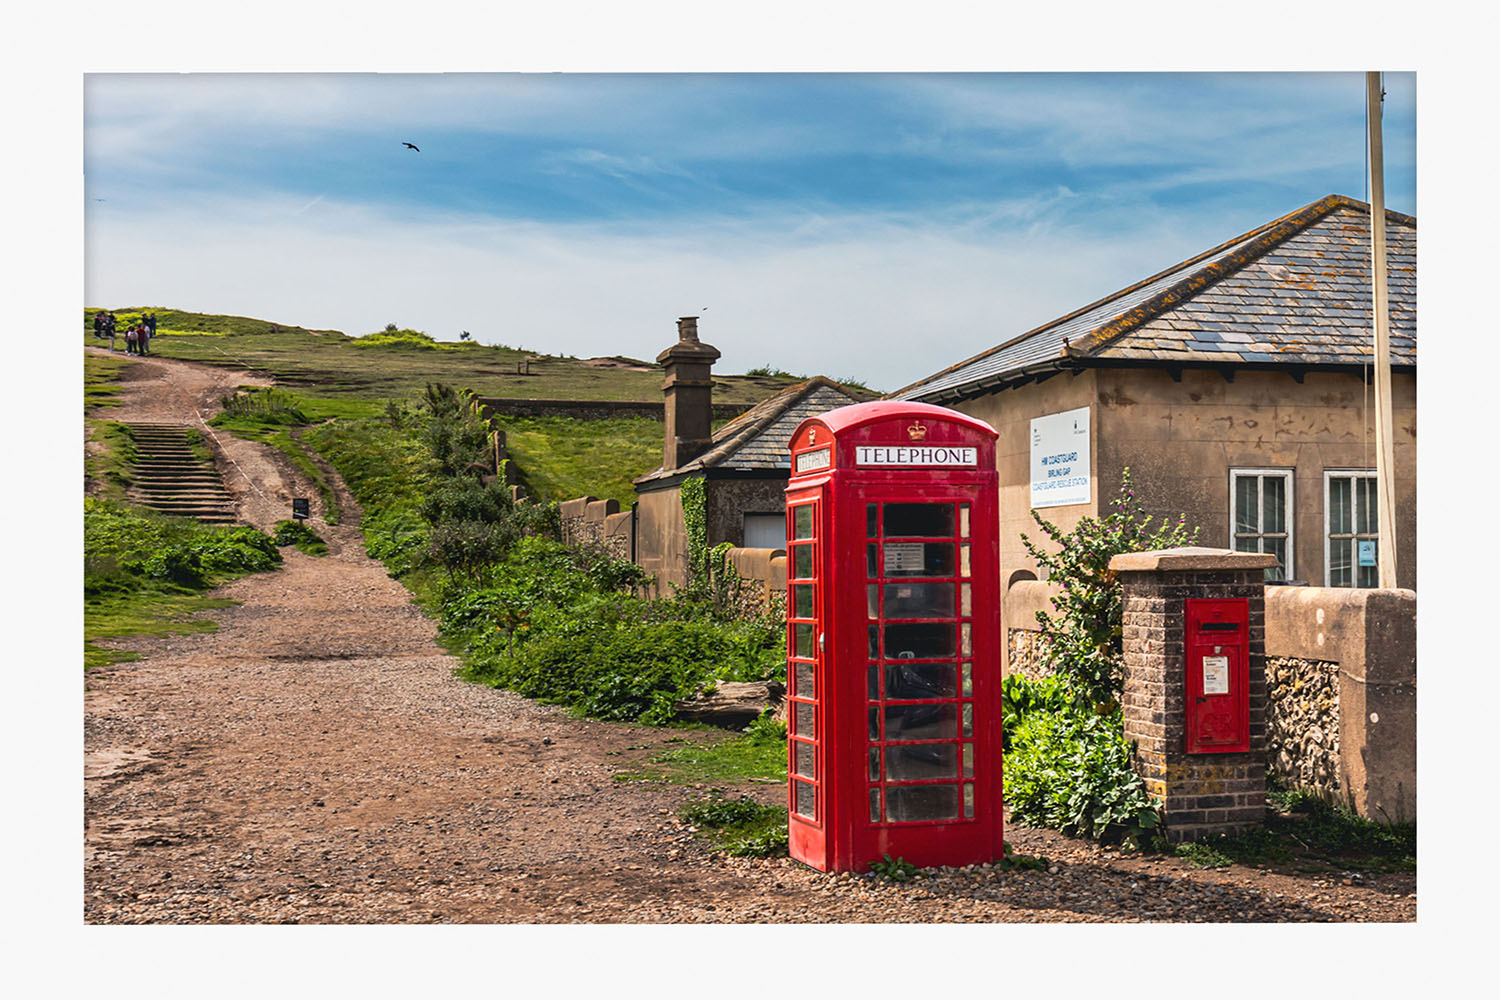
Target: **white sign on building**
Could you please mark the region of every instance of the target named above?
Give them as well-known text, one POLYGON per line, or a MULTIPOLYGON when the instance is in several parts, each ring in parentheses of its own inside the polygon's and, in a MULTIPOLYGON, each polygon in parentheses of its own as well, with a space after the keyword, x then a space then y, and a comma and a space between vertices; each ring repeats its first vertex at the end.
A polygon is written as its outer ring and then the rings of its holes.
POLYGON ((1089 407, 1034 418, 1030 423, 1030 507, 1041 508, 1089 503, 1091 499, 1089 407))

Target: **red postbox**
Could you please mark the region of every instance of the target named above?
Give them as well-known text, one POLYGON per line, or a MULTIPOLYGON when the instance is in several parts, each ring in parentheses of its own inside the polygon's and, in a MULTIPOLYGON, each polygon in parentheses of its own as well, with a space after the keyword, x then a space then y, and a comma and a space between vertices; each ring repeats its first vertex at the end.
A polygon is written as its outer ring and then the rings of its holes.
POLYGON ((786 491, 788 527, 789 842, 792 857, 823 871, 865 870, 888 854, 921 867, 981 863, 1002 856, 1002 802, 996 433, 988 424, 958 412, 926 404, 882 401, 842 407, 802 422, 790 441, 792 472, 786 491))
POLYGON ((1185 600, 1184 643, 1185 652, 1186 754, 1248 752, 1249 748, 1249 603, 1242 599, 1189 599, 1185 600))

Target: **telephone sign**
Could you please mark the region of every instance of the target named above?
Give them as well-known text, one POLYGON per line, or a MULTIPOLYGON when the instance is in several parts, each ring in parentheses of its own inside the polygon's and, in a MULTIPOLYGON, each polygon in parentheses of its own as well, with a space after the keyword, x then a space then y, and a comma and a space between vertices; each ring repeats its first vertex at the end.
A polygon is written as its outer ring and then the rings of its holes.
POLYGON ((926 404, 880 401, 843 407, 804 421, 790 440, 793 474, 787 486, 789 744, 789 837, 791 856, 823 871, 864 870, 888 854, 922 867, 979 863, 1003 856, 999 694, 998 500, 994 429, 962 413, 926 404))

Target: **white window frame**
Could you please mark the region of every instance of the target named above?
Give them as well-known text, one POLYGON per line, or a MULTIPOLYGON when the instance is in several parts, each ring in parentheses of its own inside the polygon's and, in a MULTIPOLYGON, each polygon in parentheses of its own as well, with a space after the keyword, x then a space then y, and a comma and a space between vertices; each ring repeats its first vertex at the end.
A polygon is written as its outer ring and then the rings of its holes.
MULTIPOLYGON (((1277 477, 1284 480, 1285 486, 1286 509, 1284 515, 1286 530, 1286 562, 1280 569, 1282 581, 1295 579, 1295 470, 1290 468, 1270 468, 1232 467, 1229 472, 1228 519, 1228 548, 1238 552, 1236 541, 1236 480, 1243 477, 1277 477)), ((1264 490, 1257 488, 1261 500, 1257 526, 1264 527, 1264 490)))
MULTIPOLYGON (((1366 478, 1376 482, 1378 492, 1378 469, 1347 468, 1343 469, 1325 469, 1323 476, 1323 527, 1324 587, 1345 586, 1332 583, 1331 546, 1331 483, 1334 478, 1347 479, 1366 478)), ((1367 536, 1377 540, 1377 553, 1379 536, 1378 525, 1379 511, 1377 506, 1376 532, 1370 533, 1351 532, 1351 537, 1355 539, 1351 581, 1347 586, 1351 589, 1362 589, 1358 581, 1358 539, 1367 536)), ((1358 526, 1358 491, 1351 489, 1351 519, 1354 526, 1358 526)))

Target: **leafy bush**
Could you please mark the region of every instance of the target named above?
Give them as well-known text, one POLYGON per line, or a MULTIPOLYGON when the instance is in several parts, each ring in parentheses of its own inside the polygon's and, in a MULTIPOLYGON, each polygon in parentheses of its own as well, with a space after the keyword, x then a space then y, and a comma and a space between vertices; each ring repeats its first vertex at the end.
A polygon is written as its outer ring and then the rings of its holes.
POLYGON ((1164 524, 1153 532, 1141 501, 1136 497, 1128 468, 1123 471, 1120 494, 1111 502, 1111 511, 1102 518, 1083 517, 1071 532, 1064 533, 1033 510, 1031 515, 1046 535, 1060 547, 1055 554, 1032 542, 1026 534, 1020 535, 1026 551, 1063 591, 1053 602, 1057 616, 1038 610, 1040 652, 1044 660, 1055 672, 1068 676, 1075 690, 1092 701, 1101 712, 1109 712, 1117 703, 1123 687, 1123 602, 1120 585, 1108 567, 1111 557, 1121 553, 1189 545, 1197 540, 1198 528, 1187 529, 1184 515, 1173 525, 1164 524))
POLYGON ((1199 868, 1215 868, 1237 863, 1252 865, 1293 865, 1304 871, 1326 871, 1352 868, 1407 872, 1416 868, 1416 824, 1383 824, 1360 817, 1307 791, 1281 788, 1268 782, 1267 799, 1272 808, 1268 810, 1264 828, 1229 835, 1219 834, 1174 847, 1173 853, 1199 868))
POLYGON ((1066 834, 1087 837, 1100 841, 1121 839, 1130 847, 1143 848, 1150 842, 1159 823, 1158 808, 1131 767, 1131 748, 1124 738, 1120 712, 1106 714, 1070 707, 1032 710, 1015 718, 1004 769, 1005 801, 1014 818, 1030 825, 1054 828, 1066 834))
POLYGON ((512 645, 485 665, 492 680, 525 696, 572 705, 585 714, 600 718, 663 724, 673 719, 675 703, 702 694, 719 671, 734 672, 740 652, 712 622, 674 621, 636 624, 609 620, 606 615, 584 616, 599 606, 578 605, 549 620, 538 636, 512 645))
POLYGON ((251 527, 214 527, 187 519, 158 516, 144 510, 95 499, 85 500, 85 595, 130 590, 153 583, 181 589, 203 589, 216 579, 271 569, 282 559, 272 539, 251 527))
POLYGON ((556 504, 514 503, 500 476, 483 482, 490 445, 489 428, 469 395, 429 383, 419 413, 397 407, 343 430, 314 429, 313 435, 365 506, 366 548, 394 574, 405 576, 440 614, 442 639, 465 659, 464 676, 604 718, 663 723, 672 719, 675 702, 695 698, 716 680, 759 680, 785 673, 784 622, 772 616, 732 619, 710 599, 646 600, 634 595, 650 578, 637 566, 599 551, 569 549, 556 540, 561 525, 556 504), (416 476, 396 481, 367 456, 372 452, 403 464, 416 476))
POLYGON ((85 665, 96 665, 125 658, 128 654, 92 646, 93 640, 131 635, 192 631, 213 627, 210 623, 181 621, 182 614, 214 605, 212 600, 190 596, 228 578, 273 568, 282 561, 273 539, 251 528, 210 526, 189 519, 166 517, 142 508, 91 498, 85 500, 84 531, 85 665))
POLYGON ((1001 694, 1003 749, 1009 751, 1013 734, 1021 718, 1033 712, 1056 712, 1074 707, 1077 700, 1068 687, 1066 679, 1057 675, 1031 681, 1019 674, 1011 674, 1002 678, 1001 694))
POLYGON ((487 421, 482 418, 472 395, 439 383, 427 383, 423 397, 428 416, 425 438, 431 457, 437 462, 439 475, 456 476, 467 474, 476 466, 488 472, 495 472, 489 454, 491 431, 487 421))

